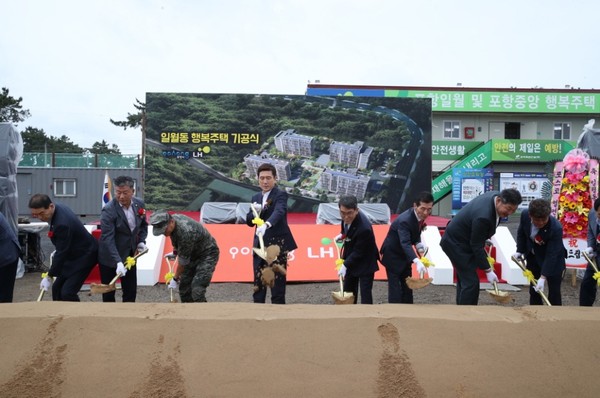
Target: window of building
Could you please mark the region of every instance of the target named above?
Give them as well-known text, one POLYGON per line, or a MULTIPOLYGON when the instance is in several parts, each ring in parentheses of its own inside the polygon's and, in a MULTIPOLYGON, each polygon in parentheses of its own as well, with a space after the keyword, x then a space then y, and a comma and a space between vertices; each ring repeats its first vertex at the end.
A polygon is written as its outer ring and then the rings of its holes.
POLYGON ((53 179, 54 192, 54 196, 59 197, 72 197, 76 196, 76 179, 53 179))
POLYGON ((557 122, 559 123, 554 123, 554 139, 570 140, 571 138, 571 123, 567 122, 557 122))
POLYGON ((444 138, 450 138, 459 139, 460 137, 460 121, 444 121, 444 138))

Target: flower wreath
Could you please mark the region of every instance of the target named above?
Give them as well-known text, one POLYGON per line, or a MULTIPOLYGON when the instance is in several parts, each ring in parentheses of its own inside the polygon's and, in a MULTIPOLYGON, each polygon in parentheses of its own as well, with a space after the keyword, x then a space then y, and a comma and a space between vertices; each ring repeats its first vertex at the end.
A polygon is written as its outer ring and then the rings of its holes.
POLYGON ((587 235, 587 230, 589 209, 592 208, 592 198, 590 194, 590 178, 588 173, 589 163, 589 155, 580 149, 573 149, 564 157, 564 172, 558 202, 557 218, 563 227, 563 237, 586 239, 587 235))

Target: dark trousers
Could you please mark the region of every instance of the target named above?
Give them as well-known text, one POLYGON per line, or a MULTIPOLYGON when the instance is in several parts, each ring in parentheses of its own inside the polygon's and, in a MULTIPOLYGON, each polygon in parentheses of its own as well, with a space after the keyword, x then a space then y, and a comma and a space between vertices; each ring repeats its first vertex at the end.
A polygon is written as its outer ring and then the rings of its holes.
POLYGON ((480 285, 479 277, 476 271, 476 268, 461 268, 454 266, 457 278, 456 293, 456 305, 478 305, 480 285))
POLYGON ((586 269, 581 283, 580 292, 580 298, 579 300, 580 306, 593 306, 596 299, 598 286, 597 281, 593 279, 595 271, 589 264, 586 269))
POLYGON ((0 303, 9 303, 13 301, 13 297, 15 281, 18 266, 19 258, 18 258, 13 262, 0 268, 0 303))
POLYGON ((219 256, 219 248, 215 246, 204 252, 201 260, 194 259, 190 263, 183 267, 183 271, 179 286, 179 291, 181 302, 207 302, 206 293, 207 289, 210 284, 219 256))
POLYGON ((409 264, 405 264, 399 271, 400 272, 392 271, 386 267, 386 271, 388 282, 388 303, 400 303, 413 304, 413 290, 409 288, 405 279, 411 276, 412 268, 412 263, 409 264))
MULTIPOLYGON (((125 276, 121 276, 120 280, 121 284, 123 302, 135 302, 137 290, 137 268, 134 264, 130 270, 128 270, 125 276)), ((99 265, 101 280, 102 284, 109 284, 116 275, 116 266, 115 268, 99 265)), ((116 302, 115 291, 104 293, 102 296, 102 302, 116 302)))
MULTIPOLYGON (((561 292, 562 274, 558 275, 546 276, 546 285, 548 288, 548 293, 547 297, 552 306, 561 306, 562 304, 561 292)), ((527 255, 527 267, 532 273, 537 280, 541 275, 541 269, 533 255, 527 255)), ((541 296, 531 285, 529 289, 530 297, 530 305, 545 305, 541 296)))
POLYGON ((353 293, 354 297, 354 304, 358 303, 359 289, 360 289, 361 304, 373 304, 372 290, 373 286, 374 278, 374 273, 363 275, 359 277, 353 276, 347 273, 344 281, 344 292, 348 291, 353 293))
POLYGON ((82 286, 92 269, 92 267, 89 267, 75 272, 66 277, 64 276, 58 276, 54 281, 52 285, 52 297, 53 301, 66 301, 79 302, 80 300, 78 294, 82 286))
MULTIPOLYGON (((253 294, 253 299, 254 303, 266 303, 267 286, 264 286, 261 280, 261 271, 267 264, 263 259, 255 254, 253 254, 253 261, 254 283, 255 291, 253 294)), ((271 304, 285 304, 286 284, 286 276, 275 271, 275 280, 274 285, 271 289, 271 304)), ((282 252, 277 258, 275 262, 287 269, 287 252, 282 252)))

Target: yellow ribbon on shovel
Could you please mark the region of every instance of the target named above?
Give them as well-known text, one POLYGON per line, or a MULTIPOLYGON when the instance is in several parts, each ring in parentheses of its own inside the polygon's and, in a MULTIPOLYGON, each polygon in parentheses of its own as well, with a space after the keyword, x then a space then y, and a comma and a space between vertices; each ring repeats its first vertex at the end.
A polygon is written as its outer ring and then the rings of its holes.
MULTIPOLYGON (((259 241, 259 248, 253 248, 254 253, 255 253, 264 260, 268 259, 267 258, 267 254, 265 248, 263 235, 261 234, 262 235, 258 235, 259 241)), ((254 214, 254 218, 252 219, 252 223, 258 227, 264 225, 265 221, 261 219, 256 209, 251 204, 251 209, 254 214)))
MULTIPOLYGON (((517 259, 516 257, 512 256, 511 255, 511 260, 516 263, 523 272, 523 274, 528 280, 531 285, 535 286, 537 285, 537 281, 530 270, 526 269, 526 266, 523 259, 517 259)), ((544 292, 541 290, 537 290, 537 292, 542 298, 545 304, 546 304, 551 307, 551 304, 548 299, 544 292)))
POLYGON ((584 251, 583 250, 583 255, 586 259, 589 264, 591 265, 595 272, 593 275, 593 279, 596 280, 598 286, 600 286, 600 271, 598 268, 594 259, 590 258, 588 254, 584 251))

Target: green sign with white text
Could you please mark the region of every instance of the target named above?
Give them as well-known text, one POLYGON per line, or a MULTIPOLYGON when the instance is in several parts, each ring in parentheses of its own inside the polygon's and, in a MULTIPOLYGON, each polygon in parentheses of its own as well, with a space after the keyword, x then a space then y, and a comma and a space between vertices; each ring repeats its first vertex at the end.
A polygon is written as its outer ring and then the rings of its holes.
POLYGON ((575 142, 556 140, 530 140, 522 139, 518 140, 498 139, 492 139, 492 161, 506 161, 529 162, 543 162, 558 161, 563 159, 567 152, 575 147, 575 142))
POLYGON ((440 141, 434 140, 432 143, 432 160, 458 160, 478 146, 483 144, 479 141, 447 141, 449 140, 440 141))
POLYGON ((385 97, 431 98, 433 111, 476 112, 505 112, 528 113, 580 113, 584 114, 600 112, 600 95, 592 93, 580 93, 576 91, 572 93, 532 92, 496 92, 460 91, 411 90, 384 90, 385 97))

